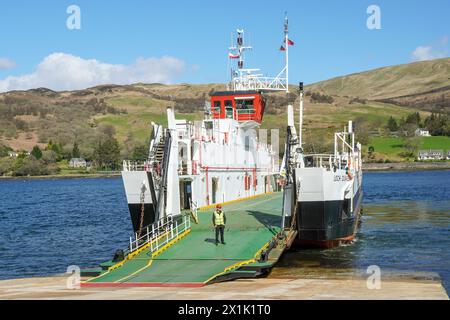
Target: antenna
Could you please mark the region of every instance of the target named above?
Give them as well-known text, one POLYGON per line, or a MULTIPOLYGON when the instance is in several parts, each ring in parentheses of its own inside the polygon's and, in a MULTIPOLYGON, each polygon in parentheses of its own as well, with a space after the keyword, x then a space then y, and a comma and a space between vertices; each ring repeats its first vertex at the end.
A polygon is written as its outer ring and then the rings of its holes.
POLYGON ((299 134, 298 132, 299 140, 299 144, 301 148, 302 146, 302 136, 303 118, 303 82, 300 82, 299 85, 300 98, 299 107, 299 134))
POLYGON ((287 12, 285 12, 285 22, 284 27, 285 39, 284 44, 285 42, 285 65, 286 85, 286 93, 290 92, 289 91, 289 44, 289 38, 288 33, 289 35, 288 24, 288 19, 287 12))
POLYGON ((288 53, 289 47, 295 43, 288 38, 288 19, 286 13, 284 25, 284 35, 283 44, 280 50, 284 51, 285 55, 285 67, 279 72, 277 76, 273 77, 264 76, 264 73, 258 73, 259 69, 254 69, 244 68, 244 54, 246 50, 250 50, 253 48, 244 44, 244 29, 237 29, 237 43, 228 48, 230 49, 228 56, 230 60, 233 59, 237 60, 237 70, 233 70, 229 87, 233 88, 233 90, 249 90, 272 91, 282 91, 289 92, 288 71, 289 66, 288 63, 289 57, 288 53))

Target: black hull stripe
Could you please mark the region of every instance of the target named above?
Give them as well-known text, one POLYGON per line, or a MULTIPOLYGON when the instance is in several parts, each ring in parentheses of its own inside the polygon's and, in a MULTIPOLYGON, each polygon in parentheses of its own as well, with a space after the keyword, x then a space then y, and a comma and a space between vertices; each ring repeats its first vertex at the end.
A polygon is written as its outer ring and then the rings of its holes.
POLYGON ((316 241, 325 241, 334 240, 351 237, 355 233, 360 211, 362 195, 359 189, 355 195, 353 204, 354 212, 350 212, 350 199, 344 200, 323 201, 299 202, 297 209, 297 227, 299 240, 316 241))
MULTIPOLYGON (((141 210, 142 207, 141 204, 128 204, 129 210, 134 232, 138 232, 140 226, 141 210)), ((144 227, 149 225, 155 222, 155 215, 154 208, 153 204, 145 204, 144 207, 144 215, 143 224, 142 224, 144 227)))

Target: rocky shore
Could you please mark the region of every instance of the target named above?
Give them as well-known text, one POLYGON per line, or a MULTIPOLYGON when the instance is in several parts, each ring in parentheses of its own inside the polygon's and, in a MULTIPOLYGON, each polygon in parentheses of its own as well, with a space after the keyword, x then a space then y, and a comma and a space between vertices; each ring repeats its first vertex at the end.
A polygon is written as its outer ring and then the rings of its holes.
POLYGON ((363 163, 363 171, 367 172, 370 171, 410 171, 433 170, 450 170, 450 162, 448 161, 446 162, 411 162, 389 163, 363 163))

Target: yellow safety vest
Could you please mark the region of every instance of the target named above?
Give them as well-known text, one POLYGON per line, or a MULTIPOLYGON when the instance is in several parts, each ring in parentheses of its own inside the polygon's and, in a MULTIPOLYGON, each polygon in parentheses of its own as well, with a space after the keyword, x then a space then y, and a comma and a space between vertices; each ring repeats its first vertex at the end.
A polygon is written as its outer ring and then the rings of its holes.
POLYGON ((224 215, 222 211, 217 211, 217 209, 214 213, 215 224, 218 225, 225 225, 224 220, 224 215))

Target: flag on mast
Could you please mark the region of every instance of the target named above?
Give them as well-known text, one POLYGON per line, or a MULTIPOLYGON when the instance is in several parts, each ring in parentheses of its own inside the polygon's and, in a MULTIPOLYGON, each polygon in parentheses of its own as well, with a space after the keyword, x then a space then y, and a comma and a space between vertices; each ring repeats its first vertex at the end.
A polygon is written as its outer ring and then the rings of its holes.
POLYGON ((286 51, 285 47, 282 45, 279 50, 282 51, 286 51))
POLYGON ((293 41, 289 39, 286 41, 288 41, 288 45, 293 46, 294 46, 294 41, 293 41))
POLYGON ((234 54, 230 52, 228 56, 230 59, 236 59, 240 58, 240 55, 238 54, 234 54))

